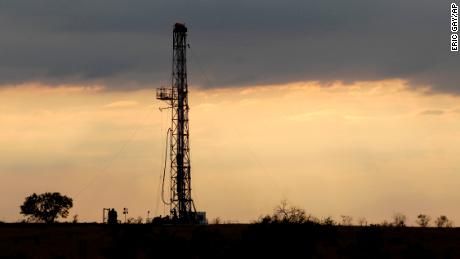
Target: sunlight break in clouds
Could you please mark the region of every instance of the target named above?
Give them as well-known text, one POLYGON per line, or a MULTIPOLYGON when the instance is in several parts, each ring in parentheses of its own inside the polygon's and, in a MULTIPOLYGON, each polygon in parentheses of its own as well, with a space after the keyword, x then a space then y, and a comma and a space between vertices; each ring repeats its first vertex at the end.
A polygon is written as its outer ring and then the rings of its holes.
MULTIPOLYGON (((460 152, 460 112, 459 97, 444 94, 428 95, 424 90, 410 90, 401 79, 373 82, 360 82, 345 86, 338 82, 325 86, 315 82, 301 82, 283 85, 207 90, 196 88, 190 90, 190 113, 193 190, 198 209, 207 211, 210 218, 218 217, 245 222, 253 220, 262 214, 269 213, 281 199, 287 199, 319 217, 346 215, 365 217, 371 222, 378 222, 398 211, 408 214, 410 222, 419 212, 434 215, 445 214, 458 221, 454 215, 460 215, 458 187, 460 166, 457 157, 460 152)), ((169 125, 169 112, 157 110, 162 104, 154 100, 152 89, 127 92, 106 91, 100 87, 87 87, 79 86, 55 88, 27 85, 0 89, 0 122, 3 126, 0 135, 0 172, 2 179, 0 186, 8 195, 0 198, 0 209, 5 220, 14 221, 20 218, 18 206, 30 192, 59 191, 74 198, 75 207, 70 211, 86 221, 100 221, 102 207, 129 208, 131 217, 144 216, 149 209, 154 216, 168 212, 159 202, 159 184, 164 153, 164 136, 169 125)))

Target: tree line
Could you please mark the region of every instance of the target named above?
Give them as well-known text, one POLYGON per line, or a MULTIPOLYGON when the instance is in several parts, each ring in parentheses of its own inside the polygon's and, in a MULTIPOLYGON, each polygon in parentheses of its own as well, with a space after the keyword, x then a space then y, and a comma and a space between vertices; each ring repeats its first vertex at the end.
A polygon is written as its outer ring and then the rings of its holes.
MULTIPOLYGON (((57 192, 47 192, 40 194, 34 193, 26 197, 24 202, 20 207, 20 213, 26 218, 24 222, 35 223, 55 223, 58 218, 67 218, 69 214, 69 210, 73 207, 73 199, 57 192)), ((348 215, 341 215, 339 221, 334 220, 332 217, 328 217, 320 219, 310 214, 307 214, 305 210, 296 206, 289 205, 287 201, 283 200, 274 209, 272 214, 268 214, 260 217, 253 223, 260 224, 313 224, 331 226, 337 225, 344 226, 353 226, 353 217, 348 215)), ((428 227, 432 226, 431 222, 437 227, 453 227, 454 223, 445 215, 441 215, 433 220, 429 215, 423 214, 417 215, 415 223, 421 227, 428 227)), ((390 221, 385 220, 379 224, 369 224, 365 218, 358 218, 356 221, 356 226, 364 226, 403 227, 407 226, 407 217, 401 213, 395 213, 390 221)), ((142 224, 143 220, 141 216, 136 218, 128 218, 125 223, 132 224, 142 224)), ((222 220, 218 217, 210 223, 217 224, 221 224, 222 220)), ((78 223, 78 216, 76 214, 71 222, 78 223)))
MULTIPOLYGON (((263 224, 313 224, 331 226, 335 225, 346 226, 353 226, 353 217, 348 215, 340 215, 340 221, 335 220, 331 217, 320 219, 310 214, 307 214, 305 210, 296 206, 289 205, 287 201, 283 200, 280 204, 275 207, 273 213, 262 216, 254 223, 263 224)), ((396 227, 407 227, 407 216, 401 213, 395 213, 393 216, 391 221, 384 220, 383 222, 375 224, 369 224, 365 218, 358 218, 356 226, 369 226, 396 227)), ((446 215, 441 215, 434 219, 434 226, 439 227, 453 227, 454 225, 453 221, 449 219, 446 215)), ((423 214, 418 214, 415 223, 421 227, 430 227, 432 219, 429 215, 423 214)))

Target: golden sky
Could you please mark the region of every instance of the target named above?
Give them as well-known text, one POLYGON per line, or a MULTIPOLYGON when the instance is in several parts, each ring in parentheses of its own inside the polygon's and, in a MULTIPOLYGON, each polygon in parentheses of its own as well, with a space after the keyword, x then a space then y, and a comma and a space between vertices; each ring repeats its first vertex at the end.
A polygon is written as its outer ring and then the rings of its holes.
MULTIPOLYGON (((205 210, 210 218, 220 217, 225 220, 248 222, 270 212, 283 198, 319 217, 350 215, 355 218, 364 217, 369 221, 378 223, 398 212, 406 214, 411 225, 419 212, 435 216, 444 214, 460 223, 460 213, 458 185, 460 181, 460 97, 447 94, 433 94, 425 89, 408 88, 402 79, 344 84, 338 82, 324 85, 314 82, 303 82, 242 88, 206 89, 192 87, 190 91, 190 122, 193 196, 198 210, 205 210)), ((159 198, 166 129, 169 125, 169 112, 158 110, 163 104, 155 99, 153 89, 133 91, 109 91, 98 85, 63 85, 57 88, 34 83, 0 89, 0 174, 1 178, 0 221, 15 221, 20 219, 19 206, 26 196, 34 192, 58 191, 75 199, 70 215, 78 214, 82 221, 100 221, 103 207, 115 207, 121 215, 122 207, 128 207, 131 217, 146 216, 149 209, 152 216, 167 213, 159 198)))

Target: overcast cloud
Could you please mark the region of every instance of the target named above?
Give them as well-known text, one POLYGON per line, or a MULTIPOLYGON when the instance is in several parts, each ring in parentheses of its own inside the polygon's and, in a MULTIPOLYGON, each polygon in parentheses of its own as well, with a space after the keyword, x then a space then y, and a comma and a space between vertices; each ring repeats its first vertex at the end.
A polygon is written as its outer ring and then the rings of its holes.
POLYGON ((413 87, 431 85, 435 91, 460 93, 459 72, 460 54, 450 52, 450 0, 394 0, 378 1, 358 0, 344 1, 340 0, 322 1, 289 0, 285 1, 261 0, 204 1, 90 0, 69 1, 65 0, 16 0, 12 1, 0 0, 0 85, 6 85, 34 81, 49 84, 78 83, 101 83, 112 89, 126 90, 150 87, 155 84, 168 84, 170 75, 172 25, 177 21, 184 21, 189 28, 189 40, 191 47, 189 58, 190 78, 191 84, 207 87, 220 87, 283 83, 304 80, 319 80, 325 82, 340 80, 347 82, 393 78, 407 79, 413 87))

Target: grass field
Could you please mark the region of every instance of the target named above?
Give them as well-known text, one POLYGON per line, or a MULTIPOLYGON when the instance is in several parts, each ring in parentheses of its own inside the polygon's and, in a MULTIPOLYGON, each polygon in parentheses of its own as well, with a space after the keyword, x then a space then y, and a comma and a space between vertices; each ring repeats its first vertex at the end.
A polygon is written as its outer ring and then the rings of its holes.
POLYGON ((273 224, 236 224, 185 226, 160 226, 141 224, 137 225, 61 224, 48 225, 42 224, 0 224, 0 258, 275 258, 441 258, 460 258, 460 228, 372 227, 357 227, 273 224))

